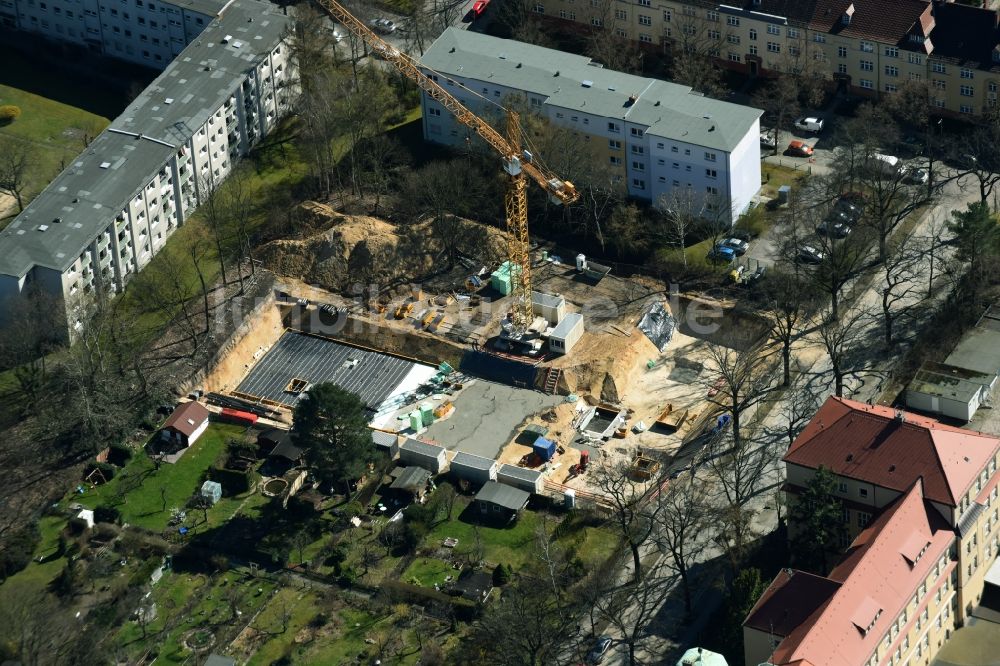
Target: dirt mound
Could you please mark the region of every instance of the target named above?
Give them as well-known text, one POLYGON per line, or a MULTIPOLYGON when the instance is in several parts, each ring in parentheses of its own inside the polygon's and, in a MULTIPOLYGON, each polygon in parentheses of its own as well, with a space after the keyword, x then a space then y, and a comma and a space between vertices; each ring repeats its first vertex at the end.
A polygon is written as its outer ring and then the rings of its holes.
MULTIPOLYGON (((336 214, 328 217, 329 227, 303 240, 276 240, 261 247, 257 255, 267 268, 279 275, 301 280, 334 292, 344 292, 356 284, 372 284, 385 285, 400 282, 422 280, 438 270, 450 252, 457 250, 480 258, 484 261, 494 261, 503 256, 505 247, 503 231, 465 220, 429 221, 413 225, 398 226, 377 218, 336 214)), ((314 216, 318 215, 319 208, 314 205, 308 212, 314 216)))
POLYGON ((553 365, 562 369, 559 391, 596 396, 603 402, 618 403, 625 398, 638 373, 644 369, 647 360, 659 358, 659 352, 649 339, 636 328, 632 327, 630 336, 607 333, 586 333, 573 349, 572 353, 559 359, 553 365))

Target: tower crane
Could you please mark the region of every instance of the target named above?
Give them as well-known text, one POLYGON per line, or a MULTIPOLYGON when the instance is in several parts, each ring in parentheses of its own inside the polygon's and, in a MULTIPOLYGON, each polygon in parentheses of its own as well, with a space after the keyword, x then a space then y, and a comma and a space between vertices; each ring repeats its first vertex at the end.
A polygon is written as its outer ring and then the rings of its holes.
POLYGON ((532 288, 526 194, 526 174, 547 192, 553 202, 559 204, 571 204, 579 198, 579 194, 572 183, 561 179, 540 165, 533 162, 531 154, 522 150, 522 135, 518 113, 506 108, 506 136, 502 135, 484 120, 480 118, 419 68, 415 60, 386 42, 335 0, 316 0, 317 4, 329 15, 362 40, 368 47, 445 108, 461 123, 474 131, 501 156, 503 167, 509 177, 505 200, 507 235, 507 256, 511 273, 514 306, 511 312, 512 332, 522 334, 532 321, 532 288))

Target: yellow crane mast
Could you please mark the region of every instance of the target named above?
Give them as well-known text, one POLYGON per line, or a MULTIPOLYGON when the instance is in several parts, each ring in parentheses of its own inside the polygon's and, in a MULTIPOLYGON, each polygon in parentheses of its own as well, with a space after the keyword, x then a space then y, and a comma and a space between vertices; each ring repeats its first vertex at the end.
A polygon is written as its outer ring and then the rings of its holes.
POLYGON ((461 123, 470 128, 490 145, 501 156, 509 181, 505 199, 505 208, 508 237, 507 255, 510 262, 514 306, 511 312, 513 331, 523 333, 532 320, 532 291, 525 175, 529 176, 558 204, 571 204, 579 198, 579 194, 571 182, 565 181, 531 161, 531 155, 521 151, 522 138, 519 117, 514 111, 505 108, 507 124, 505 137, 471 111, 430 77, 422 72, 414 59, 386 42, 335 0, 316 0, 317 4, 328 14, 358 37, 375 53, 388 62, 429 96, 441 104, 461 123))

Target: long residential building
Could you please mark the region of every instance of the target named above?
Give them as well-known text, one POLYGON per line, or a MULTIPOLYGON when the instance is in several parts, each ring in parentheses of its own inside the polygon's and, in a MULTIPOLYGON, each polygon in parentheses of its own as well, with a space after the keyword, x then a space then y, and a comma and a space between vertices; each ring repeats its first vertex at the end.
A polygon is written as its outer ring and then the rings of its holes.
POLYGON ((267 133, 287 110, 295 93, 292 61, 284 41, 291 19, 270 3, 257 0, 233 0, 104 131, 17 216, 0 234, 0 324, 16 311, 15 302, 38 289, 52 297, 66 313, 66 338, 70 340, 83 324, 85 305, 93 292, 117 292, 155 255, 209 191, 226 177, 235 162, 267 133))
MULTIPOLYGON (((420 59, 423 70, 474 112, 489 115, 496 111, 496 103, 511 96, 524 98, 530 109, 583 142, 595 163, 606 167, 612 178, 625 182, 629 196, 659 203, 681 200, 703 215, 730 222, 744 212, 760 189, 759 110, 705 97, 684 86, 606 69, 582 56, 449 27, 420 59)), ((424 139, 443 144, 461 147, 474 133, 457 121, 437 102, 425 94, 422 101, 424 139)))
POLYGON ((817 69, 833 81, 854 92, 869 95, 892 94, 909 81, 925 83, 929 88, 931 104, 943 115, 976 115, 995 105, 1000 77, 1000 30, 996 11, 950 2, 915 0, 737 0, 723 4, 702 0, 612 0, 608 2, 566 0, 534 0, 534 12, 559 20, 611 31, 624 38, 666 49, 691 49, 708 54, 727 67, 753 75, 776 75, 787 71, 817 69))
POLYGON ((841 504, 844 524, 843 559, 826 577, 789 569, 781 571, 744 622, 745 664, 835 666, 912 666, 929 664, 957 626, 964 625, 984 599, 988 576, 1000 550, 1000 503, 998 499, 1000 440, 985 434, 948 426, 927 417, 830 397, 791 446, 784 458, 787 470, 786 495, 791 506, 820 467, 830 470, 836 477, 836 496, 841 504))
POLYGON ((74 44, 102 54, 159 69, 171 61, 215 19, 226 5, 224 0, 0 0, 0 26, 32 33, 57 41, 74 44))

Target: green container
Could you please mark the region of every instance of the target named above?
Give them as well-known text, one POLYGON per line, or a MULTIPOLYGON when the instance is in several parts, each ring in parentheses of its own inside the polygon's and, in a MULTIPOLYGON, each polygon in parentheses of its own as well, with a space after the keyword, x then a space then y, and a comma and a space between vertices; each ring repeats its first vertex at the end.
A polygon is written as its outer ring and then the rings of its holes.
POLYGON ((414 410, 409 414, 410 426, 414 432, 418 432, 423 429, 423 422, 420 410, 414 410))
POLYGON ((433 412, 434 408, 432 404, 428 403, 424 403, 420 405, 420 416, 422 420, 422 423, 428 426, 434 423, 435 417, 433 412))

